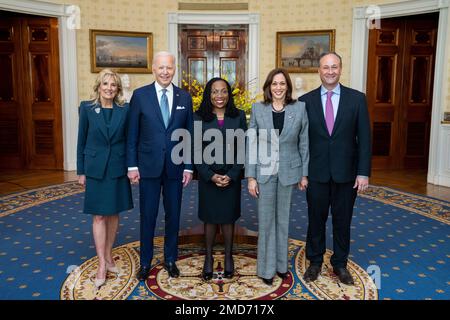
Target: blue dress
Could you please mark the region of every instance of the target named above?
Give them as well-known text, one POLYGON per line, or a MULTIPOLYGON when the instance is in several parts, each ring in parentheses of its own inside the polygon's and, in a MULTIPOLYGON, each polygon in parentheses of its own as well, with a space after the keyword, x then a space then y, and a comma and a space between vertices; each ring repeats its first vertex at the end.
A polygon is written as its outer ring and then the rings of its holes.
MULTIPOLYGON (((126 175, 118 178, 110 178, 109 172, 110 168, 108 159, 106 166, 106 173, 102 179, 97 179, 90 177, 86 177, 86 185, 84 207, 84 213, 105 216, 118 214, 120 212, 131 209, 133 208, 132 195, 130 183, 128 178, 126 175)), ((101 111, 104 117, 108 133, 109 134, 110 125, 113 112, 113 109, 105 108, 101 108, 101 111)))

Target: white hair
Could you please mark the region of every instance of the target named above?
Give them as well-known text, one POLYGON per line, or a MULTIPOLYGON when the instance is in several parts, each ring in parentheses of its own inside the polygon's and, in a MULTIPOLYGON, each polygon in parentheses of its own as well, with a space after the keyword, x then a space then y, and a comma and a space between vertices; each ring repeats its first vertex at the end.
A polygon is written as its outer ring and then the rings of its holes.
POLYGON ((157 58, 160 57, 164 56, 168 56, 172 57, 172 58, 175 64, 176 59, 175 55, 173 53, 166 51, 160 51, 156 53, 153 57, 153 59, 152 64, 154 65, 156 61, 157 58))

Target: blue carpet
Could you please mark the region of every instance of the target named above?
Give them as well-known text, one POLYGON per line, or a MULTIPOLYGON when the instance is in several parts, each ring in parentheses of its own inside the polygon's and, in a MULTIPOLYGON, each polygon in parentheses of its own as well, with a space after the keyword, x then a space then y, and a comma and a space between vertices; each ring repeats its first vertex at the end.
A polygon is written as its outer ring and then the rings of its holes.
MULTIPOLYGON (((372 187, 367 194, 357 198, 352 226, 352 242, 350 259, 365 270, 374 265, 380 272, 378 299, 450 299, 450 203, 381 187, 372 187)), ((83 193, 75 183, 64 184, 6 196, 0 198, 0 299, 59 299, 61 286, 72 270, 96 255, 91 232, 91 216, 82 213, 83 193)), ((138 188, 133 188, 135 209, 122 214, 116 246, 139 240, 138 188)), ((304 193, 295 190, 291 215, 290 238, 305 241, 307 228, 307 207, 304 193)), ((195 181, 184 191, 181 224, 181 229, 187 230, 198 227, 201 223, 198 219, 196 199, 197 185, 195 181)), ((238 224, 257 232, 257 220, 256 203, 243 188, 242 216, 238 224)), ((156 231, 157 235, 164 235, 163 213, 159 215, 156 231)), ((327 248, 332 250, 331 217, 327 229, 327 248)))

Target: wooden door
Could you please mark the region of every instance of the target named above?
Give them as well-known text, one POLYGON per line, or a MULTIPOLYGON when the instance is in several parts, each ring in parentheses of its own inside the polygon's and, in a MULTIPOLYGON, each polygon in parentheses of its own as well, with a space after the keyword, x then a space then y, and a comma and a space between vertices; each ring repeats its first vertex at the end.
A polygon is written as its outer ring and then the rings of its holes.
POLYGON ((56 18, 44 18, 13 14, 1 18, 0 31, 0 45, 1 73, 7 75, 7 81, 1 82, 0 91, 1 136, 0 141, 0 168, 63 169, 61 97, 60 91, 58 26, 56 18))
POLYGON ((23 64, 22 53, 19 49, 21 46, 21 24, 18 20, 0 17, 0 73, 3 81, 0 81, 0 167, 5 168, 23 168, 25 165, 25 153, 23 141, 25 140, 24 127, 25 129, 23 104, 25 99, 20 89, 22 86, 21 82, 23 81, 20 76, 23 72, 23 64))
MULTIPOLYGON (((245 88, 246 84, 247 42, 247 31, 242 29, 228 29, 220 28, 198 29, 182 28, 180 34, 180 60, 181 78, 185 78, 190 75, 204 86, 210 78, 223 76, 229 81, 232 86, 237 85, 241 88, 245 88)), ((190 89, 185 86, 186 89, 190 89)))
POLYGON ((433 84, 438 18, 438 14, 423 15, 398 18, 383 19, 379 30, 372 29, 369 34, 367 96, 373 135, 372 141, 373 155, 373 168, 401 169, 406 168, 427 168, 429 147, 433 84))

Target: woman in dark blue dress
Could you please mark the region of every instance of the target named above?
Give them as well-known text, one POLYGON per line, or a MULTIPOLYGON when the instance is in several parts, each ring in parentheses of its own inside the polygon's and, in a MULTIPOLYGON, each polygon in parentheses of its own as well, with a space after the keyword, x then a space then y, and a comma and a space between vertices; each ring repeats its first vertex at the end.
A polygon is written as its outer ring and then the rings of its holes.
POLYGON ((247 128, 245 114, 242 110, 237 109, 234 104, 230 85, 222 78, 213 78, 207 84, 204 91, 203 99, 198 111, 194 115, 194 120, 202 123, 202 137, 210 134, 220 136, 218 141, 204 141, 200 144, 195 144, 194 151, 194 160, 198 173, 199 217, 204 223, 206 254, 202 276, 204 280, 210 280, 213 274, 214 262, 212 252, 218 225, 223 233, 225 251, 224 272, 225 278, 232 278, 234 273, 234 264, 232 254, 234 227, 235 221, 240 217, 241 183, 241 172, 243 168, 245 143, 245 132, 247 128), (222 153, 221 157, 218 150, 209 153, 215 144, 222 153), (195 158, 201 156, 201 163, 196 163, 195 158), (238 160, 239 151, 241 151, 241 164, 238 160), (227 141, 227 137, 231 136, 231 141, 227 141))
POLYGON ((107 272, 118 273, 118 269, 114 262, 112 255, 112 250, 119 223, 119 212, 131 209, 133 206, 130 183, 127 177, 127 169, 125 160, 126 140, 126 129, 128 109, 128 104, 122 101, 122 88, 120 78, 117 74, 108 69, 104 69, 99 73, 94 88, 94 100, 81 102, 79 110, 79 124, 77 154, 77 171, 79 183, 85 187, 84 213, 93 214, 93 235, 99 262, 97 273, 94 283, 95 287, 99 288, 105 283, 107 272))

